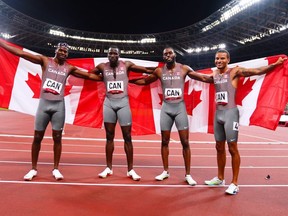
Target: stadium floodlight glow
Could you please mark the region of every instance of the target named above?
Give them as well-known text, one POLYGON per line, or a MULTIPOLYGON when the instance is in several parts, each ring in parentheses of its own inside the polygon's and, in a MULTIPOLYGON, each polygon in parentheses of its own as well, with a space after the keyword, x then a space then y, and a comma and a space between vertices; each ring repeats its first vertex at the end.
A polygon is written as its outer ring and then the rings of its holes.
POLYGON ((209 47, 205 47, 204 46, 203 51, 209 51, 211 49, 209 47))
POLYGON ((156 39, 154 38, 144 38, 140 40, 142 44, 143 43, 156 43, 156 39))
POLYGON ((258 2, 262 0, 241 0, 241 1, 230 9, 225 11, 225 12, 221 14, 220 18, 207 25, 203 28, 202 27, 202 32, 205 32, 211 29, 225 21, 229 19, 233 16, 244 10, 258 2))
POLYGON ((58 36, 65 37, 65 33, 61 31, 55 30, 50 29, 49 33, 53 35, 58 36))
POLYGON ((288 23, 286 26, 284 25, 279 28, 279 31, 283 31, 287 29, 288 27, 288 23))
POLYGON ((129 43, 133 44, 138 43, 144 44, 142 43, 156 43, 156 38, 144 38, 140 40, 118 40, 108 39, 90 38, 81 36, 73 35, 69 35, 64 33, 64 32, 56 30, 50 29, 49 31, 49 35, 50 34, 61 37, 69 38, 77 40, 95 41, 98 42, 116 43, 129 43))
POLYGON ((204 47, 190 48, 186 50, 184 50, 188 53, 199 53, 203 51, 204 52, 206 52, 210 50, 213 50, 225 48, 227 46, 224 44, 217 44, 219 45, 214 45, 211 47, 206 46, 204 47))
POLYGON ((222 49, 226 48, 226 45, 224 44, 220 44, 219 43, 218 48, 222 49))
POLYGON ((88 47, 72 46, 69 45, 69 49, 75 51, 87 52, 96 53, 101 53, 101 50, 99 49, 93 49, 88 47))
POLYGON ((13 36, 7 33, 1 32, 0 34, 2 38, 7 39, 11 39, 11 38, 15 37, 15 35, 13 36))
POLYGON ((221 23, 219 20, 217 20, 212 23, 206 26, 202 29, 203 32, 207 31, 213 28, 221 23))
POLYGON ((121 50, 120 53, 123 54, 138 55, 148 55, 149 53, 144 51, 138 50, 121 50))
POLYGON ((244 45, 245 43, 252 42, 256 40, 259 40, 265 37, 269 37, 269 36, 274 34, 277 33, 278 33, 287 29, 288 28, 288 24, 284 25, 282 25, 277 27, 273 29, 270 29, 266 32, 259 33, 255 35, 251 36, 247 38, 244 38, 240 40, 238 40, 238 42, 244 45))

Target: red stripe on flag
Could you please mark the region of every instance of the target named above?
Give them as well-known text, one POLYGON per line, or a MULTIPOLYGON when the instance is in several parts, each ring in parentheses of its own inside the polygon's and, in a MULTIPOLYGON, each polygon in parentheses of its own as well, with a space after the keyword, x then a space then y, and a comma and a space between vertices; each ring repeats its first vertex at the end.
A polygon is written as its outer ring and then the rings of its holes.
POLYGON ((209 102, 208 119, 208 131, 206 132, 210 133, 214 133, 214 127, 213 129, 214 122, 214 118, 216 110, 215 99, 215 89, 214 84, 210 84, 209 89, 209 102))
POLYGON ((89 127, 100 128, 102 127, 103 119, 103 103, 105 95, 105 90, 104 83, 101 82, 97 83, 95 81, 85 80, 79 101, 74 121, 74 124, 77 125, 89 127))
POLYGON ((130 106, 132 114, 132 134, 135 135, 140 135, 155 134, 156 132, 154 120, 154 118, 152 106, 152 102, 150 85, 146 86, 140 86, 133 84, 129 84, 128 86, 129 98, 130 106))
MULTIPOLYGON (((287 68, 287 61, 282 65, 278 66, 274 69, 268 73, 266 75, 260 90, 257 103, 257 106, 250 118, 250 125, 254 125, 264 127, 268 129, 275 130, 278 125, 281 116, 283 112, 287 102, 287 89, 286 89, 288 81, 288 76, 284 75, 287 73, 288 66, 287 68)), ((280 56, 273 56, 267 58, 269 64, 275 62, 280 56)))
MULTIPOLYGON (((88 80, 84 80, 83 87, 81 91, 80 97, 73 124, 81 126, 92 127, 97 128, 101 128, 103 123, 103 103, 105 94, 105 90, 104 83, 95 81, 88 80)), ((95 67, 93 58, 87 58, 85 59, 72 59, 68 60, 69 63, 75 66, 83 68, 88 70, 95 67)), ((73 79, 79 79, 78 77, 73 79)))
MULTIPOLYGON (((8 52, 2 48, 0 48, 0 63, 1 61, 0 68, 0 107, 5 108, 9 108, 9 105, 14 84, 14 80, 19 62, 20 58, 8 52)), ((5 42, 12 46, 22 49, 22 48, 18 46, 11 43, 5 42)))
MULTIPOLYGON (((208 129, 207 133, 214 133, 214 127, 213 129, 214 122, 214 118, 216 109, 215 98, 215 88, 213 83, 211 84, 209 84, 209 107, 207 115, 208 115, 208 129)), ((198 72, 206 74, 212 74, 213 72, 214 71, 210 68, 206 69, 198 70, 198 72)), ((205 113, 202 114, 206 115, 205 113)))
MULTIPOLYGON (((155 122, 153 111, 153 106, 152 102, 151 89, 150 85, 145 86, 141 86, 134 84, 130 84, 129 82, 128 89, 129 101, 132 114, 132 135, 143 135, 154 134, 156 133, 155 122)), ((142 78, 143 78, 150 75, 145 75, 131 71, 129 74, 129 79, 142 78)), ((158 67, 162 65, 164 63, 158 63, 158 67)))

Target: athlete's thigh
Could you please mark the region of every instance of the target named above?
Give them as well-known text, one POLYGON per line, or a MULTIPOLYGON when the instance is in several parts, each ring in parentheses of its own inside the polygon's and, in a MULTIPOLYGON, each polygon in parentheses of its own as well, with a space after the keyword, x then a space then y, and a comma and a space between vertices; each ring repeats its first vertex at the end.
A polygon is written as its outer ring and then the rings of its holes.
POLYGON ((52 129, 55 130, 63 130, 64 125, 65 121, 65 104, 64 99, 63 101, 59 101, 55 102, 54 109, 55 109, 52 115, 51 120, 52 129))
POLYGON ((117 121, 117 117, 116 112, 113 108, 109 99, 106 96, 103 106, 103 114, 104 122, 112 123, 116 123, 117 121))
POLYGON ((237 107, 232 109, 227 110, 225 114, 225 118, 226 120, 224 125, 225 129, 226 137, 227 142, 236 142, 238 141, 239 127, 239 111, 237 107))
POLYGON ((216 141, 225 141, 226 139, 225 131, 224 127, 224 123, 222 119, 224 118, 224 114, 223 110, 216 110, 214 118, 214 137, 216 141))
POLYGON ((163 103, 160 114, 160 125, 161 131, 170 131, 172 127, 174 122, 174 118, 169 115, 168 112, 168 108, 166 103, 163 103))
POLYGON ((177 115, 175 117, 175 124, 177 129, 180 130, 187 130, 189 127, 188 118, 186 108, 184 103, 180 103, 178 108, 177 115))
POLYGON ((49 123, 51 118, 49 114, 46 110, 46 101, 41 99, 40 99, 38 107, 36 113, 34 125, 34 129, 37 131, 44 131, 49 123))
POLYGON ((129 103, 126 104, 126 105, 118 110, 117 115, 119 122, 120 125, 123 126, 131 126, 132 124, 132 118, 131 111, 129 103))

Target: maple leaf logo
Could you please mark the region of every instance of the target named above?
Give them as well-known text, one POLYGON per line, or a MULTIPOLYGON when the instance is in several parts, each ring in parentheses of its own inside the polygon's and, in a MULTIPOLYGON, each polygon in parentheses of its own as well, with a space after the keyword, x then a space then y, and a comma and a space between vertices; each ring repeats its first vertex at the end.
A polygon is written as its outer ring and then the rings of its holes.
MULTIPOLYGON (((32 98, 40 99, 40 93, 41 79, 39 75, 37 73, 34 77, 31 73, 28 73, 28 80, 25 81, 29 87, 32 91, 34 93, 32 98)), ((65 87, 64 96, 69 95, 71 90, 73 86, 71 85, 66 85, 65 87)))
POLYGON ((189 82, 186 82, 184 88, 184 93, 185 91, 184 98, 186 106, 187 114, 192 116, 193 111, 195 107, 197 107, 198 104, 201 103, 201 99, 200 98, 202 91, 195 91, 194 88, 190 94, 188 94, 189 82))
POLYGON ((252 88, 256 80, 252 80, 252 82, 249 77, 244 84, 245 78, 241 76, 238 82, 238 86, 236 94, 236 98, 235 100, 236 104, 242 106, 242 102, 245 97, 252 91, 252 88))
POLYGON ((39 75, 37 73, 34 77, 31 73, 28 73, 28 80, 25 81, 30 88, 34 94, 32 98, 40 98, 40 91, 41 79, 39 75))

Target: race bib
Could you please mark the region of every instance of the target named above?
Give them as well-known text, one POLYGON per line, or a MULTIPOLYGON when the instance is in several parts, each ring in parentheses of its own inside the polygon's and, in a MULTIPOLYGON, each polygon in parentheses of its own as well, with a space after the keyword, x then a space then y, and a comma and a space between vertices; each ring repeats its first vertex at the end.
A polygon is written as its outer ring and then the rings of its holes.
POLYGON ((108 81, 107 84, 107 92, 112 94, 116 94, 123 93, 124 91, 124 82, 122 81, 108 81))
POLYGON ((47 92, 49 92, 56 95, 59 95, 63 86, 63 84, 54 80, 47 78, 46 79, 43 85, 43 89, 47 92))
POLYGON ((225 105, 228 104, 228 92, 226 91, 222 92, 217 92, 215 96, 215 100, 217 104, 221 105, 225 105))
POLYGON ((182 97, 182 92, 181 88, 165 88, 165 90, 164 95, 166 100, 174 100, 178 99, 182 97))

